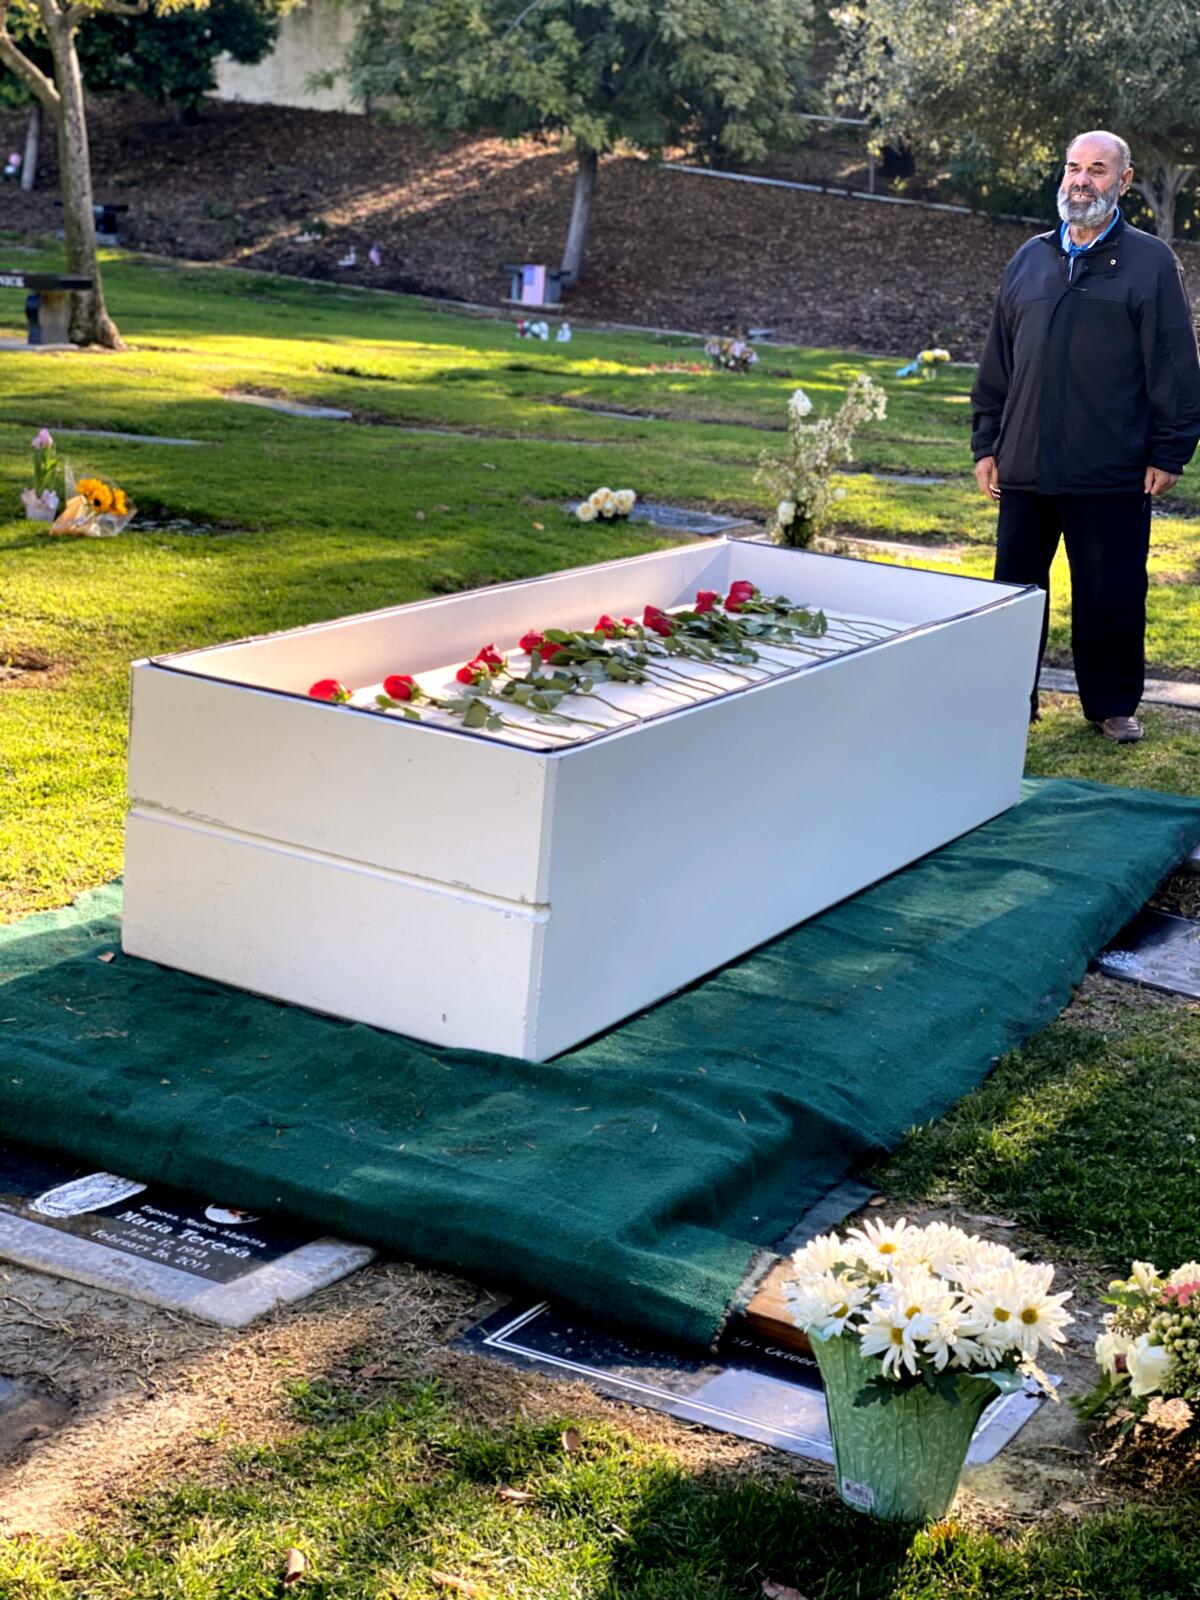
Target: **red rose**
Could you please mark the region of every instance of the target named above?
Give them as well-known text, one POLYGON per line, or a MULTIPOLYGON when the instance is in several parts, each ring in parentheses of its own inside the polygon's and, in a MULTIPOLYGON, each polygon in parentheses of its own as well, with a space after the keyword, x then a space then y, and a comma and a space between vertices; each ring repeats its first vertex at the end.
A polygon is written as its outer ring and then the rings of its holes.
POLYGON ((466 685, 473 685, 485 674, 485 670, 478 663, 473 661, 459 668, 455 674, 457 681, 466 685))
POLYGON ((413 699, 416 687, 414 678, 410 675, 391 675, 383 680, 382 688, 385 695, 394 700, 401 701, 409 701, 413 699))
POLYGON ((557 655, 563 650, 563 646, 557 643, 551 642, 544 642, 537 648, 544 662, 552 662, 557 655))
POLYGON ((617 630, 618 624, 609 614, 603 614, 594 625, 593 632, 599 632, 610 638, 614 636, 617 630))
POLYGON ((544 643, 544 634, 535 630, 529 630, 519 641, 519 649, 531 655, 544 643))
POLYGON ((657 607, 646 605, 644 612, 643 625, 663 637, 669 637, 674 630, 674 625, 670 617, 657 607))
POLYGON ((731 585, 728 596, 725 601, 725 609, 730 612, 739 611, 753 596, 755 592, 755 585, 747 580, 739 580, 731 585))
POLYGON ((313 684, 308 691, 309 696, 317 699, 334 702, 344 702, 350 698, 349 692, 337 680, 329 679, 323 679, 313 684))
POLYGON ((475 660, 491 672, 503 670, 504 665, 504 658, 496 649, 494 644, 489 644, 481 649, 475 660))
POLYGON ((635 619, 631 617, 624 617, 621 619, 623 627, 630 628, 635 627, 636 625, 635 619))
POLYGON ((695 609, 697 613, 702 614, 712 611, 721 598, 717 591, 702 590, 697 592, 695 609))

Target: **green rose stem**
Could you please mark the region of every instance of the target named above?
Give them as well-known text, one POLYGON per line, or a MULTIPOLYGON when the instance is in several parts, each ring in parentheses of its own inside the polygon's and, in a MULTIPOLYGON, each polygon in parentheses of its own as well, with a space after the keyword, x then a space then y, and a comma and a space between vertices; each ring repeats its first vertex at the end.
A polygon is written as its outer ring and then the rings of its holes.
MULTIPOLYGON (((499 727, 505 727, 525 736, 540 731, 548 737, 570 742, 577 736, 565 731, 518 722, 504 717, 496 712, 489 712, 487 721, 482 726, 492 731, 499 727)), ((380 693, 376 698, 375 705, 381 710, 400 709, 407 719, 421 721, 420 713, 409 704, 395 700, 380 693)), ((471 708, 460 710, 452 703, 441 700, 422 691, 421 698, 424 702, 450 716, 465 719, 471 708)), ((472 696, 476 704, 485 705, 485 698, 481 696, 472 696)), ((544 714, 539 712, 536 716, 539 725, 544 714)), ((601 723, 588 725, 602 728, 601 723)))

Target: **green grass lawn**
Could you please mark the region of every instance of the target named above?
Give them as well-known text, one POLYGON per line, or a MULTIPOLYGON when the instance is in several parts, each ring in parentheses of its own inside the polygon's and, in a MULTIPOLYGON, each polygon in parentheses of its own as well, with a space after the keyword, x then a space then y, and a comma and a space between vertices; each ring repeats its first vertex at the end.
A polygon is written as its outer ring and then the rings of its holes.
POLYGON ((324 1414, 296 1439, 274 1447, 230 1451, 219 1478, 157 1492, 115 1512, 96 1533, 51 1547, 39 1541, 0 1546, 0 1595, 6 1600, 248 1600, 279 1595, 288 1548, 299 1549, 308 1566, 294 1592, 327 1600, 426 1600, 457 1593, 493 1600, 749 1600, 769 1581, 814 1600, 1088 1600, 1183 1600, 1200 1586, 1200 1544, 1189 1536, 1186 1505, 1167 1510, 1129 1509, 1074 1522, 1063 1516, 1003 1538, 942 1523, 924 1532, 885 1527, 828 1502, 806 1498, 785 1481, 744 1481, 688 1472, 658 1447, 638 1444, 614 1428, 569 1417, 490 1430, 458 1421, 452 1394, 416 1384, 396 1399, 361 1410, 320 1386, 300 1391, 300 1414, 324 1414), (562 1435, 573 1425, 579 1444, 568 1453, 562 1435))
MULTIPOLYGON (((511 326, 392 298, 216 270, 174 270, 114 257, 106 269, 110 302, 132 348, 125 355, 0 353, 0 661, 41 653, 54 667, 0 688, 0 916, 58 905, 120 871, 128 665, 137 656, 277 629, 656 547, 645 525, 579 527, 561 503, 604 482, 656 499, 766 512, 752 478, 759 453, 776 443, 794 386, 831 406, 855 371, 868 370, 889 390, 889 416, 863 436, 855 467, 945 477, 930 487, 847 474, 842 534, 923 542, 918 564, 987 575, 994 515, 969 478, 967 372, 948 370, 932 383, 895 380, 895 363, 821 351, 771 350, 751 376, 676 371, 699 356, 695 341, 579 331, 570 345, 519 343, 511 326), (55 539, 15 516, 32 432, 47 425, 76 468, 118 479, 142 508, 138 522, 115 541, 55 539), (223 399, 228 390, 272 394, 353 410, 352 423, 290 418, 223 399), (194 447, 69 435, 69 427, 199 439, 194 447)), ((155 1494, 66 1546, 0 1543, 0 1599, 274 1596, 289 1543, 311 1556, 303 1593, 327 1596, 433 1596, 432 1568, 477 1581, 482 1595, 708 1600, 757 1594, 763 1577, 793 1585, 811 1600, 857 1597, 1173 1597, 1200 1593, 1200 1559, 1187 1500, 990 1537, 947 1526, 908 1541, 779 1485, 696 1480, 660 1453, 589 1424, 582 1453, 565 1460, 554 1428, 490 1434, 457 1425, 444 1396, 422 1392, 392 1406, 322 1421, 293 1444, 230 1459, 214 1483, 155 1494), (497 1502, 501 1483, 530 1489, 528 1505, 497 1502)), ((1112 1002, 1051 1026, 936 1127, 917 1131, 884 1176, 892 1192, 915 1201, 956 1194, 1042 1230, 1053 1247, 1101 1269, 1149 1252, 1166 1265, 1200 1250, 1200 1009, 1112 1002)), ((1200 794, 1200 719, 1150 709, 1146 743, 1117 750, 1081 724, 1076 703, 1056 696, 1031 738, 1029 770, 1200 794)), ((1149 655, 1164 672, 1199 664, 1200 512, 1156 521, 1149 655)), ((1052 647, 1068 646, 1066 571, 1054 599, 1052 647)), ((1 331, 18 333, 20 296, 0 295, 1 331)))

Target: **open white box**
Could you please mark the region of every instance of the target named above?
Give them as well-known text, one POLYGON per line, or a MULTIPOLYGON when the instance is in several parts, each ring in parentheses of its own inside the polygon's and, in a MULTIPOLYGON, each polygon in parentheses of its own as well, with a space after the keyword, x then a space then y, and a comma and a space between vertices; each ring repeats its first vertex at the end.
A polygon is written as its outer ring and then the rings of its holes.
POLYGON ((441 1043, 546 1060, 998 814, 1018 799, 1043 595, 1040 590, 723 539, 134 664, 123 941, 126 952, 287 1001, 441 1043), (565 747, 538 749, 308 698, 313 680, 335 676, 351 689, 472 657, 486 641, 508 649, 528 627, 590 628, 598 614, 677 606, 741 578, 815 608, 893 619, 904 630, 888 639, 565 747))

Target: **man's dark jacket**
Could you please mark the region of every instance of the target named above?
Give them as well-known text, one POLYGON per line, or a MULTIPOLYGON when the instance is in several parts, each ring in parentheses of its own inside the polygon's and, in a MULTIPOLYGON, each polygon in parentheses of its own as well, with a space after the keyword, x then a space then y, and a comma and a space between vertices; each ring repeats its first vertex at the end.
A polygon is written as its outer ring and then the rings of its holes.
POLYGON ((1109 235, 1072 262, 1061 246, 1058 229, 1028 241, 1007 265, 973 391, 973 457, 996 455, 1000 487, 1046 494, 1120 493, 1141 490, 1148 465, 1179 474, 1200 440, 1200 362, 1190 308, 1177 258, 1166 244, 1118 219, 1109 235))

